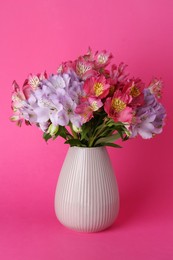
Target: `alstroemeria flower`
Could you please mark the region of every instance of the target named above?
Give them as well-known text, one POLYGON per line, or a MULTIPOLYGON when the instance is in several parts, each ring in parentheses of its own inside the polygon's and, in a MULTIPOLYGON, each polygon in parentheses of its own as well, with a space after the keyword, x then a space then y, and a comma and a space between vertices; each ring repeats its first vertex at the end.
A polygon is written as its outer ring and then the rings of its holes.
POLYGON ((115 122, 119 121, 123 122, 127 122, 130 123, 132 119, 132 112, 133 112, 132 108, 128 106, 129 103, 131 99, 130 98, 127 94, 123 94, 119 91, 117 91, 112 98, 110 97, 107 98, 104 105, 104 109, 110 118, 113 118, 115 122))
POLYGON ((134 108, 141 106, 144 102, 144 96, 143 92, 145 85, 141 80, 137 78, 138 79, 130 79, 125 86, 124 86, 122 91, 128 93, 132 98, 130 104, 131 107, 134 108))
POLYGON ((90 98, 92 97, 88 98, 88 102, 93 111, 95 111, 99 110, 99 107, 100 109, 103 105, 103 104, 101 100, 96 98, 90 98))
POLYGON ((22 90, 21 91, 17 83, 15 82, 17 81, 13 81, 12 86, 13 90, 12 97, 12 108, 15 114, 11 117, 11 121, 15 121, 19 127, 20 126, 21 126, 23 120, 23 116, 21 110, 24 106, 26 102, 26 98, 22 90))
POLYGON ((90 62, 94 62, 94 55, 90 47, 89 46, 87 53, 82 56, 84 59, 85 60, 90 62))
POLYGON ((33 123, 36 119, 36 115, 34 109, 35 108, 31 105, 35 104, 35 100, 34 96, 31 95, 27 101, 27 98, 24 94, 22 90, 21 90, 16 82, 13 82, 13 86, 14 90, 12 97, 12 107, 15 114, 11 118, 12 121, 16 121, 19 126, 21 126, 23 120, 25 120, 31 123, 33 123))
POLYGON ((27 100, 26 99, 25 95, 24 95, 23 91, 21 91, 16 81, 13 81, 12 86, 13 90, 12 97, 12 106, 14 110, 15 110, 23 106, 23 101, 27 100))
POLYGON ((76 107, 75 113, 80 115, 82 120, 82 124, 86 123, 87 122, 92 119, 93 115, 93 111, 92 107, 87 103, 89 102, 84 102, 86 103, 82 103, 76 107))
POLYGON ((74 110, 75 111, 77 104, 75 101, 75 98, 73 94, 75 88, 81 87, 81 83, 74 80, 73 79, 71 83, 71 76, 74 77, 74 75, 63 73, 65 74, 59 75, 54 75, 50 76, 47 80, 43 80, 41 84, 39 89, 34 92, 38 100, 37 102, 38 106, 35 110, 37 115, 37 122, 42 123, 50 119, 53 125, 57 126, 58 125, 65 126, 69 124, 69 121, 77 127, 81 127, 81 119, 79 115, 75 114, 74 110), (69 94, 71 86, 73 91, 69 94), (74 99, 72 99, 70 95, 72 95, 74 99), (79 83, 79 86, 76 85, 79 83))
POLYGON ((101 51, 97 51, 94 58, 95 58, 95 67, 98 68, 103 68, 107 66, 110 62, 113 57, 113 55, 109 52, 108 52, 105 50, 101 51))
POLYGON ((46 122, 42 123, 38 123, 37 126, 39 126, 39 127, 43 132, 47 132, 48 129, 50 125, 50 122, 46 122))
POLYGON ((118 66, 114 64, 115 65, 112 65, 110 74, 110 78, 109 80, 111 85, 114 85, 119 84, 121 85, 127 82, 126 81, 128 75, 125 71, 125 70, 127 66, 127 65, 122 62, 118 65, 118 66))
POLYGON ((79 78, 76 73, 72 70, 70 70, 68 74, 70 77, 70 81, 68 85, 66 87, 66 91, 73 101, 77 104, 79 103, 79 99, 81 98, 83 91, 83 84, 84 82, 80 80, 79 79, 79 78))
POLYGON ((52 124, 55 119, 57 123, 62 126, 68 125, 69 123, 70 122, 77 127, 81 127, 81 119, 80 115, 76 114, 75 110, 77 105, 76 104, 70 97, 65 95, 66 96, 63 96, 61 100, 61 104, 63 108, 58 114, 56 117, 51 116, 51 118, 52 124))
POLYGON ((39 85, 41 80, 47 79, 47 75, 45 71, 44 73, 41 73, 36 75, 30 74, 28 78, 28 83, 34 91, 35 90, 36 90, 39 85))
POLYGON ((93 98, 89 98, 84 102, 83 102, 77 106, 75 112, 81 116, 82 120, 82 124, 83 124, 89 121, 93 116, 93 112, 99 110, 103 105, 103 104, 100 99, 93 98))
POLYGON ((88 61, 83 58, 84 57, 79 57, 76 61, 76 65, 75 69, 76 73, 81 79, 85 80, 90 77, 93 76, 97 75, 97 73, 94 69, 94 65, 93 62, 88 61))
POLYGON ((162 92, 162 81, 157 79, 156 77, 155 79, 153 79, 150 83, 148 88, 149 88, 151 93, 155 95, 157 98, 161 98, 162 92))
POLYGON ((144 101, 145 101, 144 105, 138 108, 135 116, 131 126, 131 137, 135 137, 138 133, 142 138, 147 139, 148 139, 154 136, 153 135, 161 133, 164 124, 164 120, 166 116, 165 110, 163 106, 158 102, 156 98, 150 91, 150 89, 145 89, 144 92, 144 101))
POLYGON ((25 95, 26 99, 27 98, 30 96, 30 92, 33 90, 34 92, 38 87, 41 81, 47 78, 47 75, 45 71, 44 73, 40 73, 36 75, 31 74, 30 73, 28 77, 25 81, 23 85, 22 90, 25 95))
POLYGON ((75 70, 75 62, 73 61, 66 61, 68 62, 64 62, 61 64, 60 65, 57 70, 57 72, 58 74, 69 73, 70 70, 75 70))
POLYGON ((106 79, 103 75, 99 77, 92 77, 86 80, 83 86, 84 94, 85 92, 86 97, 95 97, 101 99, 105 98, 108 95, 110 86, 106 81, 106 79))

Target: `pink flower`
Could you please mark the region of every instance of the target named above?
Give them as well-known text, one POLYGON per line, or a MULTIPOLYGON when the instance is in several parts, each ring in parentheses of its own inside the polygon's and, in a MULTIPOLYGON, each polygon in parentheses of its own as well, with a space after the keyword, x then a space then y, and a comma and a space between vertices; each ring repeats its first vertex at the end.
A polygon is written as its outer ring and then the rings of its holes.
POLYGON ((93 62, 87 60, 83 57, 79 57, 76 62, 75 70, 77 75, 84 80, 85 80, 90 77, 96 75, 97 75, 97 73, 94 69, 94 65, 93 62))
POLYGON ((93 112, 98 110, 99 108, 103 106, 103 102, 102 104, 101 100, 94 98, 89 98, 84 102, 83 102, 76 107, 75 113, 80 115, 82 118, 82 124, 83 124, 89 121, 93 116, 93 112))
POLYGON ((16 81, 13 81, 12 86, 13 90, 12 97, 12 105, 14 109, 14 110, 19 108, 23 106, 23 101, 26 100, 26 96, 24 95, 23 91, 21 91, 16 81))
POLYGON ((64 62, 61 64, 60 65, 57 70, 58 75, 59 74, 64 73, 68 73, 70 69, 71 70, 75 70, 75 62, 73 61, 66 61, 68 62, 64 62))
POLYGON ((91 49, 89 46, 87 53, 86 54, 82 56, 86 61, 94 62, 94 54, 93 54, 91 49))
POLYGON ((92 109, 87 102, 86 103, 82 103, 76 107, 75 113, 80 115, 82 119, 82 124, 83 124, 89 121, 93 116, 93 111, 92 109))
POLYGON ((47 79, 47 75, 45 71, 44 73, 40 73, 36 75, 30 74, 29 73, 28 79, 26 79, 23 85, 22 90, 24 94, 27 97, 25 98, 29 98, 30 94, 31 89, 32 90, 35 91, 38 87, 41 81, 42 80, 47 79))
POLYGON ((128 106, 131 100, 130 96, 125 93, 122 93, 120 90, 116 91, 113 97, 108 97, 105 102, 104 107, 105 112, 107 113, 109 117, 114 119, 115 122, 121 121, 122 122, 126 122, 130 123, 132 119, 133 115, 132 112, 133 112, 132 108, 128 106))
POLYGON ((110 86, 111 85, 107 84, 106 79, 102 74, 100 77, 92 77, 86 80, 83 86, 84 92, 86 95, 86 97, 93 97, 101 99, 105 98, 109 93, 109 90, 110 86))
POLYGON ((113 57, 113 55, 109 52, 108 52, 105 50, 101 51, 97 51, 95 55, 95 67, 98 68, 103 68, 107 66, 110 62, 113 57))
POLYGON ((103 106, 103 104, 101 100, 96 98, 90 98, 92 97, 88 98, 88 102, 93 111, 96 111, 103 106))
POLYGON ((15 115, 11 117, 11 121, 16 121, 17 125, 20 126, 22 125, 23 117, 21 113, 20 108, 22 108, 24 105, 26 98, 24 94, 20 89, 17 83, 15 82, 17 81, 13 81, 12 86, 13 90, 12 97, 12 108, 15 114, 15 115))
POLYGON ((135 79, 130 79, 127 83, 123 88, 123 91, 130 95, 132 98, 131 103, 130 101, 130 106, 134 108, 138 107, 142 105, 143 105, 144 101, 144 96, 143 92, 145 85, 139 78, 135 79))
POLYGON ((150 83, 148 88, 149 88, 151 93, 155 95, 157 98, 161 98, 162 94, 162 81, 157 79, 158 78, 154 78, 150 83))
POLYGON ((47 79, 47 74, 45 71, 44 73, 40 73, 36 75, 34 75, 30 74, 28 78, 28 84, 30 85, 33 90, 36 90, 39 85, 41 80, 47 79))
POLYGON ((125 84, 123 83, 126 82, 126 79, 128 75, 129 74, 125 73, 125 68, 126 70, 127 65, 122 62, 117 66, 115 65, 116 64, 112 65, 110 76, 110 84, 112 85, 116 85, 117 83, 121 84, 125 84))

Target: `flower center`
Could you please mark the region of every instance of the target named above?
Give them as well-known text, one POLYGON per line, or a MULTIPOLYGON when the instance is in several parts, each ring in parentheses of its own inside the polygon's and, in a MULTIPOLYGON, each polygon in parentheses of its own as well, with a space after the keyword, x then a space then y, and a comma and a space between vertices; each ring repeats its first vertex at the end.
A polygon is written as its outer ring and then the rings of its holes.
POLYGON ((92 101, 91 107, 93 111, 97 111, 99 109, 98 105, 96 101, 94 101, 93 103, 92 101))
POLYGON ((99 55, 98 56, 98 63, 103 64, 107 61, 107 57, 105 55, 101 54, 99 55))
POLYGON ((21 99, 18 94, 13 94, 12 97, 12 101, 19 102, 21 101, 21 99))
POLYGON ((99 83, 95 83, 94 86, 94 90, 95 94, 97 97, 101 95, 103 92, 103 84, 98 82, 99 83))
POLYGON ((130 94, 132 97, 136 97, 140 95, 140 92, 138 88, 134 86, 131 88, 130 94))
POLYGON ((81 62, 77 64, 76 70, 78 75, 83 76, 87 71, 91 70, 91 65, 82 63, 83 62, 81 62))
POLYGON ((116 109, 116 112, 120 112, 126 108, 126 104, 121 100, 118 98, 113 98, 111 106, 115 111, 116 109))
POLYGON ((33 90, 36 90, 39 85, 40 81, 38 77, 37 76, 33 76, 31 77, 30 77, 28 82, 30 86, 31 86, 33 90))
POLYGON ((68 115, 69 115, 73 112, 71 108, 70 107, 67 111, 68 115))

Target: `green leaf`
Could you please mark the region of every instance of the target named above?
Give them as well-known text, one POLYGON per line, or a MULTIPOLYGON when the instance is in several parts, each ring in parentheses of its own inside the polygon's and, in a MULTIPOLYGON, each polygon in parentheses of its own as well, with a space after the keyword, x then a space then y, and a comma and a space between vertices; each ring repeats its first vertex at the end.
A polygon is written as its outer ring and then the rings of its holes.
POLYGON ((81 140, 88 140, 88 136, 87 135, 89 131, 89 129, 88 125, 84 124, 82 127, 81 138, 81 140))
POLYGON ((71 140, 72 136, 64 126, 59 126, 58 132, 57 132, 53 138, 54 139, 55 139, 59 136, 60 136, 65 139, 70 138, 71 140))
POLYGON ((43 136, 43 137, 46 142, 53 137, 48 133, 44 133, 43 136))
POLYGON ((59 126, 59 129, 57 133, 57 136, 61 136, 62 138, 66 139, 67 135, 66 130, 66 128, 62 126, 59 126))
POLYGON ((113 143, 104 143, 103 146, 108 146, 117 148, 121 148, 123 147, 113 143))
POLYGON ((79 146, 82 147, 86 145, 82 144, 80 140, 76 139, 71 139, 69 140, 68 140, 64 143, 66 144, 70 144, 71 147, 75 146, 79 146))
POLYGON ((111 143, 115 141, 120 138, 120 134, 118 133, 114 134, 113 135, 100 138, 96 141, 95 146, 102 143, 111 143))
POLYGON ((121 122, 115 122, 113 119, 109 118, 106 120, 106 125, 110 127, 114 126, 115 127, 119 126, 123 126, 125 125, 121 122))

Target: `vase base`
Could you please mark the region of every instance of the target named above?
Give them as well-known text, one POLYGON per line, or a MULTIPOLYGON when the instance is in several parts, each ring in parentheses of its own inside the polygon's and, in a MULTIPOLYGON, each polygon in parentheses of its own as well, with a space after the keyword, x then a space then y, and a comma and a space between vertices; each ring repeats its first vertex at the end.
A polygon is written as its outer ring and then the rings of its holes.
POLYGON ((67 226, 62 223, 59 221, 61 225, 63 225, 66 229, 79 233, 87 234, 92 233, 97 233, 102 232, 112 227, 116 220, 113 220, 115 221, 111 224, 107 226, 96 229, 86 230, 88 229, 79 229, 72 227, 67 226))
POLYGON ((61 225, 62 225, 66 228, 79 233, 96 233, 101 232, 110 228, 115 222, 118 216, 119 210, 119 202, 116 206, 116 212, 114 216, 114 217, 105 223, 105 219, 102 219, 102 220, 99 226, 99 222, 93 223, 84 223, 80 225, 78 224, 80 223, 75 223, 75 225, 71 224, 71 226, 67 220, 66 224, 56 213, 56 216, 61 225))

